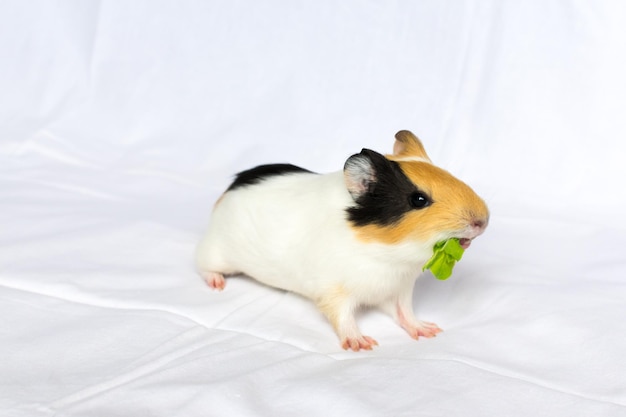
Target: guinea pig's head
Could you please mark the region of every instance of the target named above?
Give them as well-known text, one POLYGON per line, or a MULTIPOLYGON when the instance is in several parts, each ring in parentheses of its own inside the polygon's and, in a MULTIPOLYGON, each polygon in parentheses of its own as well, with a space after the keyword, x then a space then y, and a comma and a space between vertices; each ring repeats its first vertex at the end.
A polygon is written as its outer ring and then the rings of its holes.
POLYGON ((418 138, 409 131, 399 131, 396 136, 393 155, 384 156, 371 150, 365 149, 347 159, 344 169, 344 177, 347 188, 354 201, 354 205, 346 209, 349 222, 361 240, 391 244, 413 241, 430 246, 437 242, 451 238, 459 238, 462 246, 467 249, 473 239, 483 233, 489 221, 489 211, 484 201, 467 185, 446 171, 433 165, 418 138))

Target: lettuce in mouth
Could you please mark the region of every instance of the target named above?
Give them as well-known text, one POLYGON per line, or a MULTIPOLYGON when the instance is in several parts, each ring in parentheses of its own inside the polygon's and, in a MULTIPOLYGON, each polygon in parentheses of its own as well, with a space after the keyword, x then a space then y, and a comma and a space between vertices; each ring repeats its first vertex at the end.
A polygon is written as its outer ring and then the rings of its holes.
POLYGON ((457 261, 461 260, 464 250, 460 243, 458 238, 453 238, 439 242, 433 247, 433 255, 426 263, 423 267, 423 271, 430 269, 431 272, 437 279, 444 280, 450 277, 454 266, 457 261))

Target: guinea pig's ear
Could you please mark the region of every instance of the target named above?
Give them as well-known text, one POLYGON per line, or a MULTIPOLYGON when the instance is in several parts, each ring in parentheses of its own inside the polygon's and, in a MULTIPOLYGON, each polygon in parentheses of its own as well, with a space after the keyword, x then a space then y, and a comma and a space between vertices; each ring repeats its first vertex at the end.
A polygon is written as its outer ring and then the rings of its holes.
POLYGON ((361 153, 351 156, 346 162, 344 166, 344 178, 347 189, 355 201, 364 194, 372 190, 373 185, 377 182, 377 167, 388 165, 389 161, 382 155, 374 151, 367 149, 363 149, 361 153))
POLYGON ((420 140, 411 132, 407 130, 402 130, 396 133, 395 138, 396 140, 394 144, 393 152, 394 156, 405 157, 416 157, 423 158, 429 161, 430 160, 420 140))

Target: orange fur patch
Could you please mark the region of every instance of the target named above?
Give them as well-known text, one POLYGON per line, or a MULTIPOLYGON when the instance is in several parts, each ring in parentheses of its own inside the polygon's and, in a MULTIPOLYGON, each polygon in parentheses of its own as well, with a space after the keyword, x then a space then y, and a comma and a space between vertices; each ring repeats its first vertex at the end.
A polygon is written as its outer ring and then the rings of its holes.
POLYGON ((417 240, 424 241, 432 239, 436 235, 444 231, 451 234, 460 232, 469 226, 477 219, 487 221, 489 215, 487 207, 483 200, 467 185, 446 171, 427 162, 415 161, 401 161, 399 157, 387 156, 389 160, 396 160, 407 177, 421 190, 425 192, 431 197, 433 204, 427 208, 408 212, 397 222, 388 226, 381 226, 373 224, 360 227, 354 226, 357 236, 364 241, 373 241, 391 244, 395 244, 408 240, 417 240))

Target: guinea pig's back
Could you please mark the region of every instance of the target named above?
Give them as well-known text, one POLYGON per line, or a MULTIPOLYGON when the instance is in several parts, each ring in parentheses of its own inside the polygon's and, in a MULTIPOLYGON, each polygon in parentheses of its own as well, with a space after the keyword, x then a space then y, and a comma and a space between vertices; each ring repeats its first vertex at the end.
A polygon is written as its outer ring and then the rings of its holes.
POLYGON ((323 175, 306 172, 298 172, 269 177, 257 183, 237 188, 226 192, 215 206, 207 232, 198 249, 198 266, 200 270, 227 273, 243 273, 268 285, 307 295, 307 279, 302 275, 312 270, 306 266, 307 253, 318 250, 319 244, 331 236, 334 240, 340 230, 345 228, 345 208, 351 201, 343 182, 342 172, 323 175))

